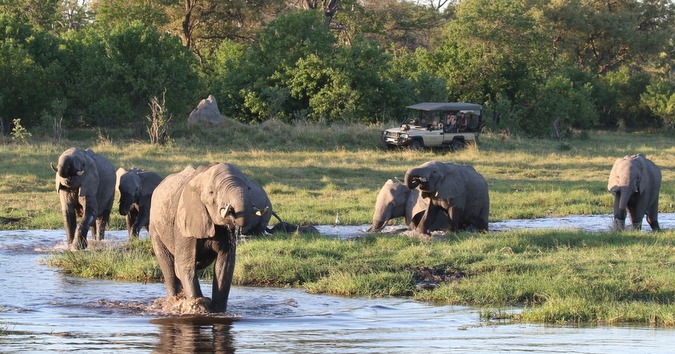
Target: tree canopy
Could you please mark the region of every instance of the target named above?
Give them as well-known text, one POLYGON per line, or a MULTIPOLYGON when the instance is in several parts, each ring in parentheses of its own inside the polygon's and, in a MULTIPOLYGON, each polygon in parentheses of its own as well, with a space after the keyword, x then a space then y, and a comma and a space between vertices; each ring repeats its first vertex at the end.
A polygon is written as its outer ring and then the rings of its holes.
POLYGON ((0 0, 0 81, 10 84, 0 86, 0 117, 6 130, 16 117, 28 128, 48 124, 54 116, 63 117, 65 125, 115 126, 144 124, 152 97, 165 97, 168 110, 176 117, 185 117, 200 99, 214 93, 223 114, 248 124, 268 120, 331 122, 335 121, 371 123, 400 118, 405 106, 419 101, 467 101, 485 104, 489 127, 542 135, 597 126, 641 128, 675 124, 675 78, 673 74, 675 4, 667 0, 550 0, 479 0, 414 2, 394 0, 261 0, 249 1, 183 0, 0 0))

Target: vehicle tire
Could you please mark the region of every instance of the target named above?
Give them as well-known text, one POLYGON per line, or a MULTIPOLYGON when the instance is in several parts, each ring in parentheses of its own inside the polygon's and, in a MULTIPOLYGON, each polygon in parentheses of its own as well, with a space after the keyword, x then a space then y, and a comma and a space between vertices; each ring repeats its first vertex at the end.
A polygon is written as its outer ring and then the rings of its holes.
POLYGON ((410 150, 421 150, 423 147, 423 145, 421 141, 417 139, 415 139, 411 141, 408 146, 410 150))
POLYGON ((459 150, 464 149, 466 146, 464 141, 459 139, 453 139, 450 145, 452 151, 456 151, 459 150))

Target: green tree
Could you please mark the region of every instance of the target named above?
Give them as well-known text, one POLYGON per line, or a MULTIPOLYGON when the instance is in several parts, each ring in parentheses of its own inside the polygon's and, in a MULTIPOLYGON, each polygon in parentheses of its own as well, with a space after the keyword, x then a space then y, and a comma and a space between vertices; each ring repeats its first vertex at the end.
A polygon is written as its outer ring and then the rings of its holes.
POLYGON ((70 116, 86 124, 101 126, 110 126, 114 124, 131 123, 142 125, 149 112, 148 103, 152 97, 160 97, 166 89, 166 107, 175 116, 186 116, 199 97, 204 95, 202 83, 196 72, 196 62, 194 56, 183 46, 178 38, 169 34, 158 32, 156 28, 137 23, 127 26, 119 26, 111 30, 102 28, 90 28, 70 38, 71 62, 75 67, 72 75, 73 79, 69 99, 72 102, 70 116))

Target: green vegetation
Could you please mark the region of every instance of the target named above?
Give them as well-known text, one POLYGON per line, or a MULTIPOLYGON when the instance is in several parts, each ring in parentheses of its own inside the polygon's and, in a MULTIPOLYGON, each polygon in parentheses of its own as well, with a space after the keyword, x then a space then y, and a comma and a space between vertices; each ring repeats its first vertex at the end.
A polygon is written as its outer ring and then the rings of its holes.
POLYGON ((201 99, 213 93, 224 116, 250 124, 269 120, 376 124, 401 117, 406 105, 424 101, 466 101, 485 104, 491 128, 522 132, 532 136, 568 136, 574 129, 662 127, 675 122, 675 80, 672 57, 675 33, 675 5, 669 0, 641 1, 637 0, 556 2, 544 1, 479 0, 414 2, 397 0, 359 1, 305 1, 301 10, 295 0, 174 1, 144 0, 86 1, 60 0, 0 0, 0 82, 12 83, 0 87, 0 116, 5 135, 11 130, 14 118, 27 128, 54 128, 130 126, 139 138, 147 139, 147 121, 152 99, 166 96, 166 113, 182 121, 201 99))

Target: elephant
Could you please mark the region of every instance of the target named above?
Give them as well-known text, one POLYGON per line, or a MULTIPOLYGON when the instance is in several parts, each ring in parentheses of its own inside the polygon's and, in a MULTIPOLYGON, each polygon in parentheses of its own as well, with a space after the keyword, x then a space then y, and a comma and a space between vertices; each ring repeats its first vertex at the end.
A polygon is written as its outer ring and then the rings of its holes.
POLYGON ((187 166, 183 171, 169 175, 159 184, 152 195, 150 215, 150 238, 163 276, 169 299, 174 298, 183 291, 187 300, 198 300, 203 298, 197 276, 197 271, 206 267, 215 261, 215 265, 210 310, 214 312, 225 312, 227 304, 235 262, 237 235, 242 234, 248 235, 264 232, 271 217, 272 206, 268 196, 259 184, 248 177, 236 166, 224 163, 195 167, 187 166))
POLYGON ((273 216, 279 221, 271 228, 267 228, 267 232, 271 234, 278 232, 288 233, 311 234, 320 234, 317 228, 311 225, 298 225, 289 223, 284 221, 273 211, 273 216))
POLYGON ((126 226, 130 239, 139 237, 139 233, 142 228, 149 229, 149 221, 151 202, 151 197, 153 192, 162 179, 157 173, 136 168, 129 169, 119 168, 116 173, 117 181, 117 189, 120 193, 119 206, 119 214, 126 217, 126 226))
POLYGON ((459 165, 452 163, 445 163, 437 161, 429 161, 417 167, 409 169, 405 175, 404 184, 411 189, 419 189, 421 197, 429 200, 428 207, 416 228, 419 233, 426 234, 439 216, 445 214, 449 219, 449 231, 456 231, 469 228, 474 228, 481 232, 488 232, 489 202, 488 185, 484 177, 471 166, 459 165))
MULTIPOLYGON (((419 223, 428 207, 429 203, 428 199, 420 198, 420 191, 417 189, 410 189, 404 184, 397 180, 388 179, 383 186, 378 194, 375 205, 372 224, 367 230, 367 232, 374 232, 381 231, 389 220, 400 217, 405 217, 405 223, 410 229, 415 229, 419 223)), ((448 229, 449 221, 447 215, 440 215, 440 217, 435 218, 436 222, 428 228, 432 231, 448 229)))
POLYGON ((639 154, 631 155, 616 160, 611 170, 608 183, 608 190, 614 197, 613 228, 623 231, 627 212, 630 216, 632 229, 641 230, 642 220, 646 213, 648 223, 654 231, 660 230, 658 222, 658 208, 659 194, 662 177, 660 169, 650 160, 639 154))
POLYGON ((50 162, 51 168, 56 172, 55 177, 56 190, 60 197, 61 207, 66 233, 66 241, 71 250, 83 249, 87 247, 87 233, 91 227, 92 237, 96 240, 103 240, 113 204, 115 189, 115 171, 111 162, 104 157, 95 153, 91 149, 83 150, 76 148, 71 148, 61 153, 56 166, 50 162), (76 223, 76 215, 81 218, 79 224, 76 223))

